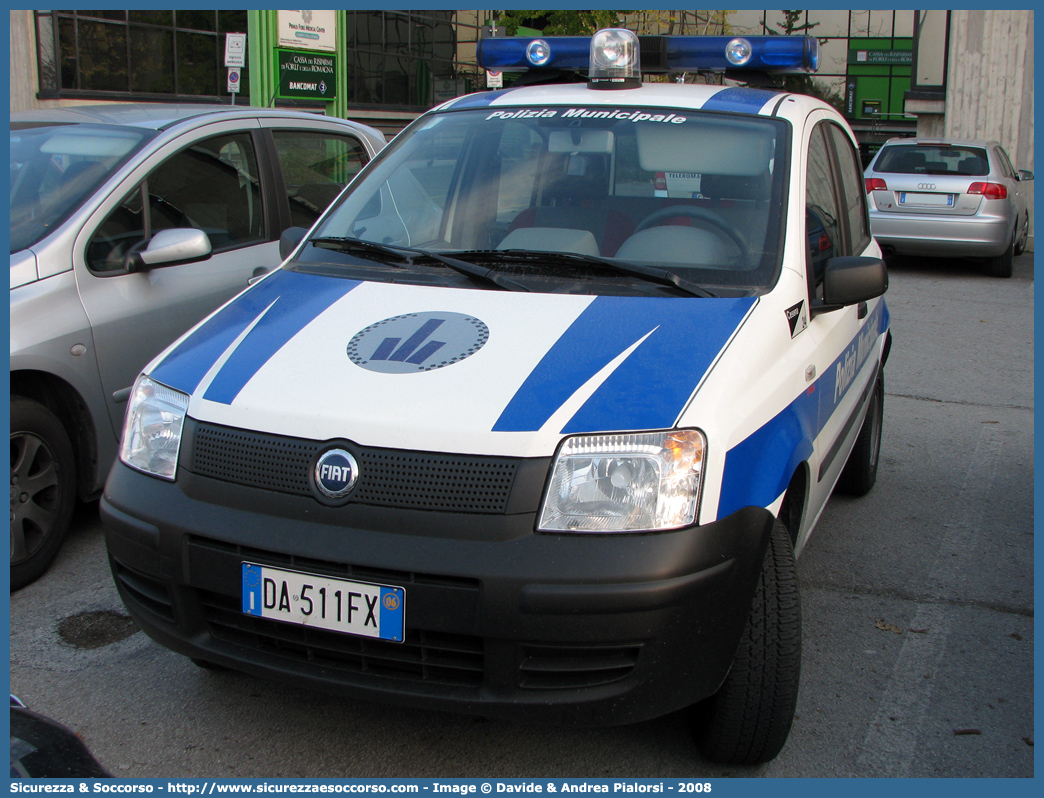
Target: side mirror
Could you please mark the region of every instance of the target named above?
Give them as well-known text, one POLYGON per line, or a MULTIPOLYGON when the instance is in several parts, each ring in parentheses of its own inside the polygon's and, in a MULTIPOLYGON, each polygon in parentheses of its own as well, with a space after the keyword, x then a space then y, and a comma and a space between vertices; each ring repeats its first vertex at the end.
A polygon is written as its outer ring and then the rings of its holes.
POLYGON ((301 227, 290 227, 283 231, 279 240, 279 253, 280 259, 285 261, 294 251, 307 234, 308 230, 301 227))
POLYGON ((823 303, 811 307, 813 316, 870 300, 884 294, 888 287, 887 270, 883 259, 874 257, 844 256, 829 259, 825 264, 823 288, 824 292, 823 303))
POLYGON ((208 236, 201 230, 190 228, 177 228, 158 231, 148 242, 144 249, 135 248, 126 256, 126 267, 128 272, 141 272, 155 267, 166 266, 202 260, 210 256, 212 249, 208 236))
POLYGON ((1020 181, 1030 181, 1034 180, 1034 172, 1027 170, 1018 170, 1018 176, 1020 181))

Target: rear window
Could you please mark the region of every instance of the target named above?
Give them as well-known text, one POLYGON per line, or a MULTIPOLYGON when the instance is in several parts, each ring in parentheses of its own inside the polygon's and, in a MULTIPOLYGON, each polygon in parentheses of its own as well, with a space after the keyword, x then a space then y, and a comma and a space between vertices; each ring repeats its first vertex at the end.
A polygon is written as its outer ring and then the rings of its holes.
POLYGON ((990 172, 985 148, 978 147, 917 144, 919 145, 892 145, 883 148, 873 171, 885 173, 984 176, 990 172))

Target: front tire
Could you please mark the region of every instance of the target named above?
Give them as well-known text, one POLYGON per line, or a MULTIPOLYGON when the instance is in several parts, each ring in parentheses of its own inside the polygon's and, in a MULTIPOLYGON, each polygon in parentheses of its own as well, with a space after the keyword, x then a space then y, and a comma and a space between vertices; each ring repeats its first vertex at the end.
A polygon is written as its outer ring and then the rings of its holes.
POLYGON ((56 556, 71 521, 76 495, 76 473, 73 449, 63 425, 51 411, 37 402, 21 397, 11 397, 11 590, 17 590, 33 582, 45 572, 56 556))
POLYGON ((884 387, 882 374, 877 381, 865 419, 854 447, 836 485, 837 493, 853 496, 864 496, 872 489, 875 483, 878 469, 883 418, 884 387))
POLYGON ((801 650, 801 628, 800 605, 793 547, 786 527, 778 519, 774 525, 749 615, 729 674, 717 693, 691 709, 691 721, 698 748, 707 759, 724 764, 751 765, 769 761, 779 753, 788 737, 795 711, 799 685, 801 650))

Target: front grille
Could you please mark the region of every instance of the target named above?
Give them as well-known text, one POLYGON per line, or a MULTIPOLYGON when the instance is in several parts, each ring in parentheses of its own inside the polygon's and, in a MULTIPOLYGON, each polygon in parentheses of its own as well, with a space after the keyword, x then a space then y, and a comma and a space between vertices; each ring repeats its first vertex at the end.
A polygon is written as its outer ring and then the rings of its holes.
POLYGON ((477 687, 482 683, 484 672, 483 640, 475 636, 447 634, 406 628, 406 641, 400 644, 289 624, 243 614, 237 598, 200 590, 197 594, 210 632, 215 638, 273 655, 338 671, 460 687, 477 687))
POLYGON ((305 495, 310 493, 308 477, 309 467, 318 453, 318 444, 312 441, 262 435, 252 432, 209 425, 201 425, 196 428, 188 470, 201 475, 256 488, 305 495))
POLYGON ((522 646, 522 660, 519 670, 519 686, 526 689, 572 689, 605 685, 624 679, 635 669, 640 649, 640 645, 612 646, 554 645, 527 644, 522 646))
MULTIPOLYGON (((359 480, 351 495, 352 502, 408 509, 479 513, 504 513, 520 463, 519 459, 446 454, 373 448, 354 449, 359 465, 359 480)), ((207 424, 197 424, 188 443, 186 469, 195 474, 250 487, 299 495, 312 495, 308 473, 326 443, 259 433, 207 424)))

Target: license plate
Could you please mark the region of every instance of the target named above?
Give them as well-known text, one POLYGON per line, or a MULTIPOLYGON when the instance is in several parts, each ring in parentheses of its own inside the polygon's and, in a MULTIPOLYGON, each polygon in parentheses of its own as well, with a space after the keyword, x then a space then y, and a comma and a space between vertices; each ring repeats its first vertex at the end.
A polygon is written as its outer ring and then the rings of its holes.
POLYGON ((928 193, 911 193, 901 192, 899 196, 899 203, 902 205, 920 205, 953 207, 954 203, 954 195, 950 194, 928 193))
POLYGON ((242 609, 244 613, 259 617, 350 634, 400 642, 404 640, 404 614, 405 592, 403 588, 338 579, 242 562, 242 609))

